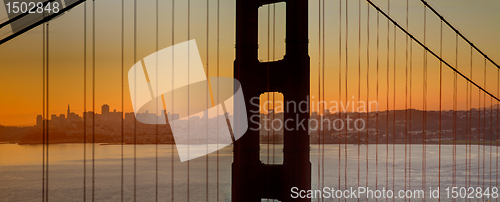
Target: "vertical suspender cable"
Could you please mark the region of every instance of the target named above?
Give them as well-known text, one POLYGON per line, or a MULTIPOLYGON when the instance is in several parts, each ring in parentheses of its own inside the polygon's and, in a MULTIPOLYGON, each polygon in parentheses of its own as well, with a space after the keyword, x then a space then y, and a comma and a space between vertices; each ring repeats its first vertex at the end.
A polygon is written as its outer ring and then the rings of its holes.
MULTIPOLYGON (((485 167, 486 155, 485 157, 486 149, 486 93, 483 93, 483 132, 484 130, 483 135, 483 188, 484 186, 484 170, 486 166, 485 167)), ((484 89, 486 89, 486 58, 484 58, 484 89)))
MULTIPOLYGON (((439 71, 439 123, 438 130, 439 142, 438 146, 439 154, 438 159, 439 157, 438 168, 438 188, 442 187, 441 186, 441 154, 442 150, 441 146, 442 132, 441 134, 442 128, 441 122, 442 118, 442 77, 443 79, 442 70, 442 63, 440 60, 439 71)), ((440 56, 442 59, 442 21, 441 19, 440 26, 440 56)), ((440 201, 440 198, 437 200, 440 201)))
POLYGON ((321 33, 321 27, 322 29, 321 20, 321 0, 318 0, 318 110, 319 110, 317 115, 321 117, 318 123, 317 130, 317 137, 318 153, 317 164, 318 162, 317 169, 317 188, 320 189, 321 183, 320 176, 321 178, 321 160, 320 162, 321 156, 321 136, 322 126, 322 122, 324 115, 321 111, 321 58, 321 40, 322 42, 321 33))
MULTIPOLYGON (((357 98, 358 108, 359 110, 359 106, 361 94, 361 0, 359 0, 358 3, 358 93, 357 98)), ((358 128, 357 135, 357 164, 358 167, 357 172, 357 186, 360 187, 360 144, 361 144, 360 140, 361 136, 361 132, 359 129, 359 125, 355 124, 356 128, 358 128)), ((356 110, 357 115, 357 119, 360 120, 360 111, 356 110)), ((359 202, 360 200, 358 197, 357 201, 359 202)))
MULTIPOLYGON (((209 150, 208 146, 209 142, 209 119, 208 114, 207 112, 206 123, 206 152, 206 173, 206 184, 205 191, 206 201, 208 202, 208 198, 209 194, 208 190, 209 184, 209 154, 209 150)), ((207 44, 206 51, 207 76, 207 80, 210 80, 209 63, 209 13, 210 0, 207 0, 207 19, 206 24, 207 22, 207 27, 206 31, 207 31, 206 36, 207 44)), ((209 96, 210 98, 209 91, 209 86, 207 83, 206 92, 206 109, 209 109, 209 96)))
MULTIPOLYGON (((370 11, 370 7, 367 3, 367 78, 367 93, 366 102, 368 105, 369 101, 369 84, 370 86, 369 79, 369 75, 370 57, 369 53, 370 35, 370 11)), ((369 105, 366 109, 367 124, 366 133, 366 155, 365 153, 366 161, 366 175, 365 186, 368 187, 369 178, 368 174, 369 168, 369 141, 370 115, 370 109, 369 105)), ((368 201, 368 198, 366 198, 366 201, 368 201)))
MULTIPOLYGON (((455 58, 455 63, 457 70, 458 68, 458 34, 456 34, 456 39, 455 44, 456 42, 455 58)), ((455 145, 455 153, 457 153, 457 149, 455 145)), ((465 179, 467 179, 467 175, 465 175, 465 179)), ((467 173, 467 167, 466 165, 466 170, 465 170, 467 173)), ((466 133, 466 139, 467 137, 467 131, 466 133)), ((455 165, 456 165, 456 158, 455 160, 455 165)), ((467 151, 467 146, 466 148, 466 153, 467 151)), ((467 158, 465 158, 466 160, 467 163, 467 158)), ((455 172, 455 177, 456 175, 456 171, 455 172)), ((455 76, 456 77, 457 77, 456 73, 455 76)), ((455 144, 456 146, 456 142, 455 140, 455 144)), ((455 166, 455 170, 456 170, 456 166, 455 166)), ((456 121, 455 124, 457 124, 456 121)), ((467 157, 466 154, 465 157, 467 157)), ((467 101, 467 98, 466 99, 467 101)), ((466 127, 467 129, 467 126, 466 127)), ((455 155, 456 157, 456 154, 455 155)), ((455 180, 456 182, 456 179, 455 180)))
MULTIPOLYGON (((469 88, 470 90, 470 97, 469 108, 470 106, 469 113, 469 160, 469 183, 468 184, 469 188, 472 184, 471 185, 472 175, 472 83, 471 83, 469 88)), ((470 77, 472 80, 472 45, 470 48, 470 77)))
MULTIPOLYGON (((342 93, 342 42, 342 0, 339 0, 339 67, 338 65, 339 71, 339 96, 338 100, 341 101, 342 93)), ((338 130, 338 187, 341 187, 341 158, 342 160, 341 152, 342 154, 341 147, 341 139, 342 135, 341 130, 338 130)), ((342 114, 341 110, 338 110, 338 117, 340 121, 342 118, 342 114)), ((340 202, 340 197, 339 200, 340 202)))
MULTIPOLYGON (((385 182, 385 186, 389 188, 388 181, 388 176, 389 170, 388 166, 389 156, 389 92, 390 88, 389 79, 389 72, 390 68, 389 63, 390 42, 389 44, 390 26, 390 22, 388 18, 387 20, 387 41, 386 70, 386 134, 386 149, 385 168, 386 174, 385 178, 386 178, 385 182)), ((387 1, 388 5, 388 15, 390 15, 390 0, 387 1)), ((388 201, 387 197, 385 201, 388 201)))
MULTIPOLYGON (((411 167, 412 149, 412 101, 412 90, 413 76, 412 78, 413 72, 413 50, 412 46, 413 42, 413 39, 410 39, 410 44, 409 42, 410 48, 410 59, 409 64, 410 62, 409 71, 410 69, 409 94, 409 142, 409 162, 408 166, 409 170, 408 171, 409 185, 408 189, 411 189, 411 171, 412 165, 411 167)), ((408 200, 411 201, 411 198, 408 200)))
POLYGON ((478 164, 478 187, 484 187, 484 170, 485 158, 484 153, 485 149, 484 144, 484 138, 486 135, 486 131, 484 127, 485 125, 485 116, 486 118, 485 109, 486 105, 485 107, 486 101, 485 103, 486 98, 480 90, 478 95, 480 100, 479 105, 479 111, 481 115, 479 117, 479 122, 478 129, 479 127, 481 132, 482 131, 482 135, 481 133, 478 136, 478 148, 479 148, 478 152, 478 156, 480 160, 478 164), (481 102, 481 97, 483 97, 483 99, 481 102), (482 108, 481 106, 482 103, 482 108), (482 172, 480 171, 483 170, 482 172))
POLYGON ((86 146, 87 138, 87 130, 86 132, 88 114, 86 108, 86 104, 87 98, 86 100, 87 90, 86 92, 87 84, 87 68, 86 70, 87 64, 87 3, 85 0, 84 5, 84 66, 83 64, 84 68, 83 67, 84 73, 83 83, 84 85, 84 91, 83 95, 84 101, 83 100, 84 106, 83 105, 84 110, 83 117, 84 121, 83 134, 84 139, 83 142, 83 174, 83 201, 86 201, 86 160, 87 162, 86 154, 86 150, 87 144, 86 146))
MULTIPOLYGON (((455 187, 456 185, 456 153, 457 128, 457 96, 458 98, 457 87, 458 83, 457 76, 456 72, 454 72, 454 86, 453 93, 454 91, 453 102, 453 130, 452 128, 453 134, 453 146, 452 151, 453 155, 452 160, 452 186, 455 187)), ((455 199, 452 200, 455 201, 455 199)))
MULTIPOLYGON (((189 202, 190 200, 190 163, 188 160, 187 165, 187 201, 189 202)), ((187 31, 187 35, 188 40, 190 39, 190 31, 191 20, 190 16, 191 10, 191 0, 188 0, 188 9, 187 16, 188 14, 187 31)), ((187 83, 191 82, 190 81, 189 72, 190 74, 190 50, 189 44, 188 46, 188 55, 187 68, 188 72, 187 83)), ((189 131, 190 133, 189 127, 190 123, 188 118, 187 136, 188 142, 188 148, 187 146, 188 154, 188 158, 189 160, 190 146, 190 136, 189 131)), ((187 98, 187 113, 189 116, 190 112, 190 89, 188 85, 187 98)), ((188 44, 191 43, 188 41, 188 44)))
MULTIPOLYGON (((50 45, 49 40, 50 39, 49 34, 50 33, 49 28, 49 24, 47 21, 46 28, 46 57, 46 61, 45 59, 46 65, 46 106, 47 120, 49 116, 49 49, 50 51, 49 46, 50 45)), ((45 183, 46 183, 45 189, 46 193, 45 194, 45 198, 47 202, 49 201, 49 149, 50 145, 49 138, 49 130, 50 126, 49 122, 47 122, 46 133, 46 145, 47 143, 46 150, 46 170, 45 168, 46 174, 46 179, 45 183)))
POLYGON ((454 109, 455 115, 455 119, 454 124, 455 122, 454 131, 455 131, 454 138, 454 144, 453 148, 454 152, 454 156, 453 161, 454 159, 453 166, 453 186, 456 187, 457 183, 457 148, 458 120, 458 95, 459 97, 458 90, 458 76, 455 71, 454 73, 455 81, 455 111, 454 109))
POLYGON ((481 110, 481 92, 482 91, 478 90, 478 110, 479 114, 478 121, 478 125, 477 146, 478 147, 477 154, 478 158, 477 169, 477 185, 479 188, 481 181, 480 179, 481 175, 480 169, 481 159, 481 110))
POLYGON ((93 25, 92 32, 92 70, 92 83, 92 111, 93 109, 92 118, 92 202, 96 201, 95 200, 95 112, 96 114, 95 107, 95 0, 93 0, 92 7, 92 27, 93 25))
MULTIPOLYGON (((187 165, 187 201, 189 202, 190 200, 190 163, 188 160, 187 165)), ((191 0, 188 0, 188 13, 187 11, 188 19, 188 26, 187 24, 188 31, 187 29, 188 41, 190 38, 190 31, 191 20, 190 16, 191 10, 191 0)), ((190 47, 188 46, 188 62, 187 66, 188 72, 187 83, 191 82, 190 81, 189 73, 190 71, 190 47)), ((187 113, 189 116, 190 112, 190 89, 188 85, 187 99, 188 103, 187 104, 187 113)), ((190 123, 188 118, 187 136, 188 142, 188 159, 189 157, 190 140, 189 127, 190 123)))
MULTIPOLYGON (((348 102, 348 27, 348 0, 346 0, 345 5, 345 13, 346 17, 345 18, 346 27, 345 44, 345 97, 346 105, 348 102)), ((345 140, 344 147, 344 189, 347 190, 347 162, 348 164, 347 155, 347 139, 348 130, 347 130, 349 126, 346 124, 347 125, 345 129, 345 135, 344 142, 345 140)), ((345 115, 345 120, 349 119, 348 118, 348 114, 347 109, 344 111, 345 115)), ((344 197, 344 201, 348 200, 344 197)))
MULTIPOLYGON (((454 78, 456 82, 455 87, 455 106, 454 113, 455 117, 454 124, 455 124, 454 129, 455 133, 454 134, 454 144, 453 148, 454 152, 454 156, 453 161, 454 159, 453 166, 454 170, 453 171, 453 186, 455 187, 457 183, 457 148, 458 120, 458 96, 458 76, 455 71, 454 74, 454 78)), ((458 59, 456 59, 456 64, 458 69, 458 59)))
MULTIPOLYGON (((405 35, 406 39, 405 46, 405 93, 405 141, 404 139, 405 145, 405 172, 404 177, 405 175, 405 181, 404 188, 406 191, 407 181, 407 177, 406 179, 407 173, 407 165, 406 161, 407 157, 407 151, 408 153, 407 146, 408 126, 408 39, 408 35, 405 35)), ((408 15, 409 5, 408 0, 406 0, 406 29, 409 30, 408 23, 408 15)), ((406 202, 406 197, 405 200, 406 202)))
POLYGON ((124 148, 124 0, 122 0, 121 3, 121 114, 120 118, 121 122, 121 198, 120 196, 121 202, 125 201, 124 200, 124 148))
POLYGON ((45 24, 43 24, 42 43, 42 68, 43 74, 42 79, 43 77, 42 87, 43 85, 42 92, 42 103, 42 118, 43 122, 42 127, 42 201, 45 201, 45 128, 46 124, 45 109, 45 62, 45 24))
POLYGON ((478 158, 477 169, 477 186, 479 187, 481 182, 480 178, 481 174, 480 170, 481 158, 481 110, 481 92, 482 91, 478 90, 478 110, 479 114, 478 121, 478 125, 477 146, 478 147, 477 154, 478 158))
MULTIPOLYGON (((493 98, 490 97, 490 131, 490 135, 488 143, 490 151, 489 152, 490 156, 489 154, 489 173, 490 180, 489 181, 489 187, 492 187, 491 173, 492 167, 492 145, 491 143, 493 139, 493 104, 493 98)), ((486 63, 486 60, 485 61, 486 63)))
MULTIPOLYGON (((484 189, 485 181, 485 159, 486 161, 485 154, 486 146, 485 148, 486 132, 486 93, 483 93, 483 139, 482 137, 483 143, 483 158, 482 167, 483 165, 482 174, 483 177, 482 182, 482 186, 484 189)), ((484 58, 484 87, 486 90, 486 83, 487 79, 486 74, 486 58, 484 58)))
MULTIPOLYGON (((171 191, 171 201, 174 201, 174 161, 175 145, 173 137, 173 134, 169 134, 172 135, 172 136, 170 144, 171 144, 171 191)), ((172 43, 172 65, 171 63, 172 67, 174 66, 174 59, 175 61, 174 54, 175 34, 174 30, 175 26, 175 0, 172 0, 172 43)), ((173 94, 171 100, 172 106, 171 110, 172 108, 171 116, 173 117, 175 113, 174 104, 174 98, 173 94)), ((172 90, 171 88, 172 92, 174 88, 174 69, 173 67, 172 70, 172 84, 171 82, 172 90)), ((170 124, 171 130, 174 126, 172 124, 174 123, 170 123, 170 124)))
MULTIPOLYGON (((466 84, 466 105, 465 109, 466 121, 466 127, 465 131, 466 135, 465 150, 465 176, 464 174, 465 182, 465 187, 468 187, 468 169, 468 164, 470 160, 468 157, 468 153, 469 147, 468 148, 469 134, 469 121, 470 123, 469 116, 469 98, 468 100, 469 94, 469 86, 467 81, 466 84)), ((456 48, 456 56, 455 54, 456 60, 456 64, 458 67, 458 35, 457 33, 455 38, 456 48)))
MULTIPOLYGON (((379 100, 379 51, 380 53, 379 47, 380 29, 380 25, 379 21, 380 15, 378 10, 377 12, 377 39, 376 44, 377 48, 376 52, 377 56, 376 63, 376 101, 378 104, 379 100)), ((376 114, 376 132, 375 130, 376 138, 376 180, 375 189, 378 190, 378 159, 379 129, 379 110, 377 105, 376 114)), ((378 199, 375 200, 378 201, 378 199)))
MULTIPOLYGON (((220 38, 220 0, 217 0, 217 77, 219 77, 219 68, 220 56, 219 58, 220 44, 219 42, 220 38)), ((217 150, 217 196, 217 201, 219 201, 219 150, 217 150)), ((217 103, 219 103, 219 78, 217 81, 217 103)), ((217 148, 219 148, 219 136, 217 135, 217 148)), ((220 134, 218 132, 218 121, 217 123, 217 134, 220 134)), ((217 108, 217 116, 219 113, 219 108, 217 108)))
MULTIPOLYGON (((323 146, 321 143, 323 131, 323 120, 325 116, 324 112, 322 111, 321 104, 322 99, 321 94, 321 90, 324 85, 322 86, 321 80, 322 60, 324 56, 324 52, 322 56, 321 48, 322 44, 321 42, 325 38, 321 38, 321 29, 322 27, 321 20, 323 20, 321 14, 322 10, 321 9, 322 7, 321 0, 318 0, 318 101, 319 99, 318 106, 318 113, 321 117, 321 118, 318 124, 318 143, 317 141, 318 149, 318 188, 320 188, 322 184, 323 176, 322 164, 323 162, 321 156, 322 158, 321 146, 323 146)), ((323 0, 323 9, 325 5, 323 0)))
MULTIPOLYGON (((465 187, 469 187, 468 182, 469 175, 468 177, 469 169, 468 165, 470 160, 468 157, 469 143, 470 134, 469 131, 469 124, 470 120, 469 113, 470 110, 469 105, 470 107, 469 98, 469 85, 467 81, 466 83, 466 97, 465 95, 466 103, 465 113, 466 117, 466 127, 465 131, 466 135, 465 150, 465 187)), ((458 67, 458 35, 457 33, 455 38, 456 48, 456 63, 458 67)))
MULTIPOLYGON (((45 201, 45 166, 46 159, 45 158, 46 146, 45 142, 46 138, 46 127, 48 123, 48 117, 46 111, 45 97, 46 91, 46 61, 45 63, 46 55, 46 48, 45 50, 46 42, 46 29, 45 24, 46 23, 42 24, 43 29, 42 38, 43 36, 42 45, 42 50, 43 58, 42 57, 43 66, 42 64, 43 70, 43 89, 42 100, 43 104, 42 118, 43 122, 42 137, 42 150, 43 148, 42 155, 42 201, 45 201)), ((45 11, 43 15, 45 18, 45 11)))
MULTIPOLYGON (((395 24, 393 28, 394 30, 394 46, 393 50, 394 54, 394 58, 393 69, 394 67, 393 78, 394 82, 393 87, 393 139, 392 143, 393 145, 393 158, 392 162, 393 166, 392 171, 393 176, 392 180, 393 190, 395 190, 395 177, 396 179, 395 172, 395 159, 396 155, 395 154, 396 146, 395 141, 396 143, 396 69, 397 71, 396 64, 396 54, 397 56, 396 47, 396 39, 397 41, 396 32, 396 28, 395 24)), ((393 201, 395 201, 395 198, 393 198, 393 201)))
MULTIPOLYGON (((473 85, 468 83, 467 88, 468 86, 469 92, 467 99, 469 100, 468 115, 469 119, 468 126, 468 134, 469 132, 468 145, 469 148, 468 153, 468 158, 469 160, 467 165, 468 169, 468 179, 467 186, 469 187, 471 186, 472 174, 472 137, 473 139, 472 130, 472 97, 473 91, 472 86, 473 85)), ((470 74, 471 80, 473 76, 472 73, 472 50, 471 48, 470 69, 470 74)), ((470 199, 467 200, 470 201, 470 199)))
MULTIPOLYGON (((427 113, 426 112, 427 108, 426 103, 426 95, 427 97, 426 90, 427 80, 426 76, 427 72, 427 50, 424 49, 423 56, 423 102, 422 100, 423 106, 423 123, 422 130, 423 134, 422 141, 422 181, 421 186, 422 184, 422 190, 425 190, 425 176, 426 178, 425 172, 426 164, 425 166, 426 156, 426 139, 427 141, 426 132, 426 117, 427 113)), ((426 23, 427 25, 426 18, 426 6, 424 6, 424 44, 426 44, 426 23)))
MULTIPOLYGON (((137 171, 137 158, 136 160, 137 154, 137 126, 137 121, 134 117, 134 164, 133 171, 134 169, 133 185, 134 189, 133 194, 133 201, 135 202, 137 198, 136 197, 136 185, 137 179, 136 175, 137 171)), ((133 55, 134 59, 133 61, 135 65, 137 58, 137 0, 134 0, 134 43, 134 51, 133 55)), ((135 68, 134 73, 134 92, 138 92, 136 90, 136 69, 138 68, 135 68)), ((134 101, 136 101, 136 93, 134 93, 134 101)), ((136 106, 133 107, 136 108, 136 106)))
MULTIPOLYGON (((321 51, 323 52, 322 57, 322 94, 323 98, 322 101, 325 101, 325 1, 323 0, 322 3, 323 4, 322 9, 322 46, 323 50, 321 51)), ((324 150, 325 144, 325 138, 323 124, 323 120, 321 123, 322 141, 322 145, 321 158, 322 156, 321 164, 322 168, 321 169, 321 187, 324 187, 324 156, 325 148, 324 150)), ((325 115, 325 107, 324 102, 322 102, 323 108, 323 117, 327 118, 325 115)), ((323 197, 322 200, 323 202, 323 197)))
MULTIPOLYGON (((155 133, 156 138, 155 143, 155 177, 155 201, 157 202, 158 200, 158 143, 159 139, 158 122, 158 99, 155 99, 155 110, 156 108, 155 115, 155 122, 156 120, 155 129, 156 135, 155 133)), ((156 20, 155 18, 156 27, 155 25, 156 31, 155 41, 156 49, 155 54, 156 62, 155 60, 156 66, 156 95, 160 94, 159 93, 158 90, 158 64, 159 38, 158 27, 159 23, 158 12, 159 7, 158 6, 158 0, 156 0, 155 2, 155 6, 156 16, 155 14, 156 20)))
MULTIPOLYGON (((496 144, 496 171, 495 182, 495 186, 498 187, 498 173, 499 169, 498 165, 499 155, 498 156, 499 148, 499 115, 500 109, 499 111, 500 104, 497 100, 496 111, 496 138, 495 136, 496 144)), ((500 95, 500 69, 497 69, 497 96, 500 95)), ((495 200, 498 201, 498 198, 495 200)))
MULTIPOLYGON (((45 24, 43 24, 43 33, 42 35, 43 39, 43 43, 42 47, 43 51, 43 113, 42 113, 44 117, 42 117, 43 123, 43 132, 42 136, 43 150, 42 155, 43 153, 42 173, 43 171, 42 180, 42 201, 48 201, 48 162, 49 164, 48 155, 49 143, 48 139, 49 129, 49 122, 48 93, 49 95, 48 88, 49 79, 48 54, 48 22, 45 24)), ((42 16, 45 17, 45 12, 42 16)))

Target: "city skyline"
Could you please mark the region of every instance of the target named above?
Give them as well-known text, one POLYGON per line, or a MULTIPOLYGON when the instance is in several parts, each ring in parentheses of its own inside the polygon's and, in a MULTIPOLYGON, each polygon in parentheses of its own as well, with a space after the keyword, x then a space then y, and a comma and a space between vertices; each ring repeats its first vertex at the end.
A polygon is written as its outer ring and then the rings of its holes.
MULTIPOLYGON (((65 114, 52 114, 44 120, 51 120, 55 119, 59 120, 63 119, 68 122, 79 122, 83 121, 83 115, 88 114, 90 119, 93 111, 82 112, 82 116, 70 110, 70 106, 68 103, 68 107, 65 114)), ((99 115, 104 115, 105 119, 114 119, 119 118, 122 112, 116 110, 110 111, 111 107, 107 104, 101 105, 101 114, 95 113, 97 115, 96 120, 100 119, 99 115)), ((321 115, 328 116, 332 116, 340 114, 366 114, 366 112, 358 112, 352 111, 342 112, 335 112, 325 109, 324 113, 320 114, 316 111, 313 111, 310 113, 312 117, 320 116, 321 115)), ((31 125, 15 126, 10 127, 36 126, 41 126, 43 118, 42 115, 37 115, 35 123, 31 125)), ((128 118, 130 120, 136 119, 135 118, 134 112, 125 112, 122 117, 125 121, 128 118)), ((275 113, 275 108, 270 108, 267 113, 259 113, 262 115, 267 116, 267 114, 283 114, 283 111, 278 111, 275 113)), ((492 112, 496 115, 496 109, 498 106, 500 110, 500 104, 497 104, 481 108, 482 110, 492 108, 492 112)), ((180 119, 179 114, 172 114, 168 111, 166 115, 174 120, 180 119)), ((143 113, 138 113, 137 116, 153 116, 157 114, 153 113, 149 113, 147 110, 143 113)), ((387 110, 382 111, 378 111, 379 115, 383 116, 387 114, 387 110)), ((470 111, 478 112, 478 108, 471 108, 470 111)), ((453 110, 441 110, 445 113, 449 112, 453 112, 453 110)), ((389 112, 401 111, 403 110, 391 110, 390 108, 389 112)), ((439 112, 434 110, 429 110, 426 112, 439 112)), ((369 113, 372 114, 377 114, 376 110, 369 113)), ((413 111, 420 111, 417 109, 407 109, 413 111)), ((457 112, 463 112, 466 110, 457 110, 457 112)), ((0 126, 10 126, 8 125, 4 125, 0 123, 0 126)), ((485 113, 489 113, 489 111, 485 110, 484 114, 485 113)), ((156 117, 164 117, 163 113, 162 115, 156 117)), ((202 115, 206 117, 206 114, 202 115)), ((192 116, 195 117, 201 117, 197 116, 192 116)))
MULTIPOLYGON (((119 119, 121 115, 123 119, 128 121, 135 119, 135 116, 143 116, 149 119, 149 116, 164 117, 166 114, 162 114, 159 116, 153 113, 149 113, 147 110, 143 113, 134 114, 134 112, 127 112, 122 114, 122 112, 115 109, 112 111, 110 111, 110 107, 107 103, 101 106, 101 114, 95 113, 92 111, 83 112, 81 117, 78 113, 71 112, 69 103, 68 108, 66 114, 51 114, 50 117, 45 118, 45 120, 60 122, 58 125, 61 126, 61 123, 71 125, 71 123, 82 122, 84 117, 87 116, 89 117, 86 119, 92 119, 92 115, 96 115, 96 121, 106 121, 110 120, 119 119)), ((35 126, 42 127, 43 121, 44 120, 42 115, 37 115, 36 122, 35 126)), ((179 119, 179 114, 172 114, 169 112, 166 113, 170 120, 175 120, 179 119)), ((164 112, 164 110, 161 111, 164 112)))
MULTIPOLYGON (((376 112, 365 113, 350 112, 338 114, 326 111, 322 115, 312 111, 309 121, 309 135, 312 144, 317 144, 321 142, 329 144, 336 144, 340 142, 346 142, 350 144, 371 144, 377 141, 382 145, 387 142, 401 144, 405 143, 405 121, 404 116, 412 113, 412 118, 405 119, 411 122, 412 127, 408 128, 407 135, 411 136, 414 144, 422 143, 423 139, 422 121, 423 111, 410 108, 408 113, 403 110, 376 112), (354 121, 358 115, 366 126, 357 129, 354 121), (339 128, 337 120, 340 120, 346 124, 345 130, 339 128), (359 132, 363 134, 357 141, 359 132)), ((498 139, 496 131, 491 132, 491 137, 488 127, 496 122, 498 105, 481 109, 473 109, 469 111, 454 111, 450 110, 442 111, 442 121, 441 134, 438 129, 439 115, 437 111, 427 111, 426 141, 430 144, 435 144, 442 135, 442 144, 450 144, 456 134, 456 141, 465 141, 468 136, 479 141, 488 141, 488 144, 494 144, 498 139), (481 130, 486 131, 482 136, 477 130, 482 127, 475 121, 468 123, 468 119, 484 120, 487 127, 481 130), (460 124, 453 125, 454 120, 460 124)), ((174 143, 172 137, 169 132, 171 128, 167 125, 160 125, 158 129, 154 124, 145 124, 138 121, 134 126, 135 115, 131 112, 124 114, 124 118, 120 120, 122 113, 115 110, 111 111, 109 105, 105 104, 101 108, 101 114, 95 113, 95 124, 97 141, 101 143, 119 143, 121 130, 125 134, 127 143, 133 143, 132 135, 135 127, 137 127, 139 142, 149 144, 154 143, 154 135, 157 131, 167 136, 162 136, 161 143, 174 143), (123 119, 124 128, 122 129, 120 124, 123 119)), ((49 127, 54 135, 51 143, 78 143, 82 142, 83 118, 71 111, 69 104, 66 114, 52 114, 49 118, 49 127)), ((270 142, 270 136, 275 144, 283 143, 283 132, 289 130, 283 125, 284 117, 284 112, 276 112, 272 109, 266 114, 260 113, 260 120, 250 118, 250 122, 258 121, 261 128, 255 129, 251 128, 248 130, 259 130, 261 143, 270 142)), ((36 125, 24 127, 12 127, 0 125, 0 131, 3 131, 2 141, 21 144, 40 144, 39 134, 42 129, 42 116, 38 115, 36 125)), ((206 123, 226 127, 223 114, 221 118, 209 117, 204 113, 203 117, 197 116, 191 116, 188 121, 202 134, 208 131, 206 123)), ((84 113, 88 115, 87 124, 88 134, 93 125, 92 116, 93 112, 84 113)), ((155 119, 155 114, 146 112, 137 115, 142 119, 155 119)), ((173 114, 172 119, 179 120, 178 114, 173 114)), ((91 136, 87 134, 87 139, 91 136)))

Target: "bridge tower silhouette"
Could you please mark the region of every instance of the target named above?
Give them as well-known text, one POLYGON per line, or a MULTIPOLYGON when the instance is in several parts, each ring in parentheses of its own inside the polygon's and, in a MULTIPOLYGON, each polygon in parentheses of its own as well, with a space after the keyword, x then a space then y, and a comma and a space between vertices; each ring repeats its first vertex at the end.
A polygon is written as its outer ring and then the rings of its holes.
MULTIPOLYGON (((308 101, 308 97, 310 93, 310 59, 308 53, 308 0, 236 0, 236 58, 234 64, 234 78, 238 79, 244 87, 246 111, 248 118, 256 115, 260 117, 259 107, 251 104, 251 99, 257 97, 266 92, 279 92, 283 94, 285 102, 293 102, 297 104, 308 101), (260 6, 281 2, 286 2, 286 54, 282 60, 270 62, 259 62, 258 57, 258 10, 260 6)), ((283 165, 277 165, 263 164, 260 160, 259 130, 254 129, 259 128, 258 123, 248 122, 248 132, 234 144, 234 161, 232 165, 232 201, 259 201, 263 198, 285 201, 291 201, 291 188, 296 187, 307 190, 311 188, 310 140, 308 133, 309 103, 306 109, 284 111, 284 120, 291 120, 293 130, 284 130, 283 151, 283 165), (296 123, 304 123, 297 127, 296 123)), ((238 112, 239 107, 235 105, 235 114, 238 112)), ((304 198, 302 201, 311 201, 304 198)))

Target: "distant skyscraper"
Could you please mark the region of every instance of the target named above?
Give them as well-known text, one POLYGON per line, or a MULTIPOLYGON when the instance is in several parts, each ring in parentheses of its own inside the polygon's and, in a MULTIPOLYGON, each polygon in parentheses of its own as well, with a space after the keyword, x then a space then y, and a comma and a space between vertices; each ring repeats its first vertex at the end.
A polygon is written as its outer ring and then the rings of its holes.
POLYGON ((36 121, 36 125, 37 127, 41 127, 43 123, 43 119, 42 115, 37 115, 36 121))
POLYGON ((109 105, 105 104, 101 107, 102 113, 101 111, 103 118, 107 120, 109 116, 109 109, 110 111, 109 105))
POLYGON ((101 112, 104 116, 104 114, 108 114, 110 109, 109 106, 110 105, 104 104, 101 109, 102 109, 102 112, 101 112))

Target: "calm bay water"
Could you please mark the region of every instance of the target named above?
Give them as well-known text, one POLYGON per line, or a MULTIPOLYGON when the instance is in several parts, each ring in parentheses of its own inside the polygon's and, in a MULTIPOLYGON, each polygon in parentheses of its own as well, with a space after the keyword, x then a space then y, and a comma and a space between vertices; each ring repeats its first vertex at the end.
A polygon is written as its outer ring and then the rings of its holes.
MULTIPOLYGON (((172 178, 173 180, 173 197, 175 201, 186 201, 188 196, 191 201, 205 201, 208 186, 208 199, 216 202, 218 194, 219 201, 230 201, 232 146, 227 147, 219 151, 218 159, 215 153, 186 162, 180 162, 176 150, 170 145, 139 145, 135 147, 137 156, 134 161, 134 145, 126 145, 122 147, 124 152, 123 163, 124 197, 127 202, 134 199, 134 162, 136 167, 135 189, 137 201, 154 201, 157 195, 159 201, 171 200, 172 196, 172 178), (158 194, 156 194, 156 165, 158 165, 158 194)), ((405 180, 408 189, 422 189, 422 145, 411 145, 411 169, 409 166, 409 145, 392 145, 359 145, 359 156, 358 145, 324 145, 324 154, 319 156, 323 150, 316 145, 311 145, 312 188, 332 187, 338 189, 358 187, 358 172, 359 174, 359 186, 367 186, 373 190, 377 189, 405 190, 405 180), (325 174, 319 177, 320 184, 318 187, 318 171, 325 174), (405 176, 405 161, 407 171, 405 176)), ((0 144, 0 201, 39 201, 42 197, 42 145, 24 145, 0 144)), ((49 146, 49 200, 58 201, 83 201, 84 184, 83 144, 58 144, 49 146)), ((99 145, 95 144, 95 177, 94 198, 100 201, 120 201, 121 193, 122 166, 121 145, 99 145)), ((460 187, 467 186, 466 177, 473 187, 497 186, 497 148, 486 146, 472 146, 471 157, 471 175, 469 180, 466 163, 466 145, 458 145, 456 153, 456 186, 460 187)), ((438 187, 439 161, 439 145, 427 145, 426 154, 426 174, 425 189, 438 187)), ((453 166, 452 145, 443 145, 441 163, 441 189, 453 185, 453 166)), ((282 145, 271 146, 261 145, 261 161, 282 163, 282 145)), ((92 144, 87 144, 86 181, 86 196, 89 201, 92 197, 92 144)), ((447 196, 442 189, 442 197, 447 196)), ((442 201, 451 201, 443 197, 442 201)), ((405 201, 399 198, 395 201, 405 201)), ((330 199, 326 201, 337 201, 330 199)), ((437 199, 426 199, 432 201, 437 199)))

